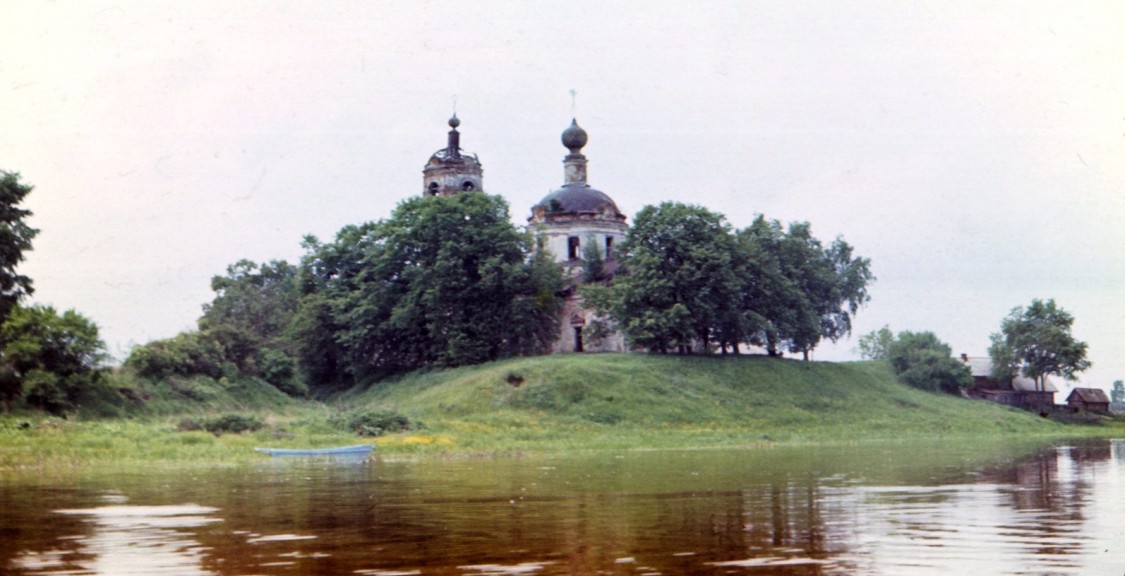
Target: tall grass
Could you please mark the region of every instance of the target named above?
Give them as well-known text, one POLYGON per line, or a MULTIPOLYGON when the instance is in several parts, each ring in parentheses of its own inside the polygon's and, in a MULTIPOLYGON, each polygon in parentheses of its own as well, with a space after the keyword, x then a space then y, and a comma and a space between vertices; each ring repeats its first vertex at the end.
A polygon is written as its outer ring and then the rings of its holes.
POLYGON ((301 418, 292 413, 284 417, 268 416, 262 429, 250 432, 215 434, 201 430, 181 431, 178 418, 94 420, 64 420, 55 418, 32 420, 10 417, 0 418, 0 471, 24 470, 57 467, 98 466, 133 466, 156 467, 194 463, 211 465, 245 463, 261 458, 252 448, 276 445, 327 446, 360 442, 353 434, 325 426, 329 415, 324 409, 304 410, 301 418))

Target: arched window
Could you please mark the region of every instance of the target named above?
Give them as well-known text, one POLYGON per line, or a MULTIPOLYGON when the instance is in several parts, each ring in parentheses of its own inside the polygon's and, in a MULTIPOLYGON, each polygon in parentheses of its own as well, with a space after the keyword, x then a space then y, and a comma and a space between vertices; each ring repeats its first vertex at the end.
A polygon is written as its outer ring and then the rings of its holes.
POLYGON ((475 189, 475 185, 472 181, 466 180, 462 185, 462 190, 465 191, 471 191, 475 189))
POLYGON ((431 182, 428 187, 428 191, 431 196, 437 196, 439 191, 439 184, 436 182, 431 182))

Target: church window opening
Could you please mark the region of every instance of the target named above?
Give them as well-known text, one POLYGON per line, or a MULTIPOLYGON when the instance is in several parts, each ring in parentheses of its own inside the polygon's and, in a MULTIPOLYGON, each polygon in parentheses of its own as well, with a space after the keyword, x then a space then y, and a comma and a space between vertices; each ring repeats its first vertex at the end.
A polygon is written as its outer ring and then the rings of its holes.
POLYGON ((431 182, 428 187, 429 194, 432 196, 437 196, 439 189, 439 184, 436 182, 431 182))
POLYGON ((475 184, 471 181, 465 181, 462 185, 462 190, 465 191, 471 191, 475 189, 475 184))
POLYGON ((579 251, 580 241, 577 236, 569 236, 568 239, 568 260, 577 260, 579 257, 579 251))
POLYGON ((613 240, 614 240, 612 236, 606 236, 605 241, 605 259, 609 260, 613 258, 613 240))
POLYGON ((574 335, 575 341, 574 352, 583 352, 584 350, 582 335, 582 327, 577 326, 573 328, 574 330, 574 335))

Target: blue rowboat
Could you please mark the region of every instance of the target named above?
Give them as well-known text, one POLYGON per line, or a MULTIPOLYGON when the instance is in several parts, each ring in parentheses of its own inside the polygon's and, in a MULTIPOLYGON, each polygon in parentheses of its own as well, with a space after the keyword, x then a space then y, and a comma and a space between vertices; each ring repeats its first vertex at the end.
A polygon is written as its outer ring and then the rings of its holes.
POLYGON ((369 444, 313 449, 292 449, 270 448, 255 448, 255 451, 273 456, 366 456, 374 449, 374 445, 369 444))

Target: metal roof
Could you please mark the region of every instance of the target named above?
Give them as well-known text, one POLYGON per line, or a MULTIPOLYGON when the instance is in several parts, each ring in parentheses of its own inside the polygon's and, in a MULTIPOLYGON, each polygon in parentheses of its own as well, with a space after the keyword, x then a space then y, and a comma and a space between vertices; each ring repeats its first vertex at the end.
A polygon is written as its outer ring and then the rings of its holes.
MULTIPOLYGON (((991 374, 993 366, 991 359, 988 357, 960 357, 959 359, 963 362, 970 368, 971 374, 974 378, 991 378, 991 374)), ((1012 385, 1012 389, 1020 391, 1039 391, 1036 383, 1034 379, 1018 374, 1013 380, 1012 385)), ((1044 391, 1051 392, 1059 392, 1049 378, 1045 378, 1045 382, 1044 391)))

